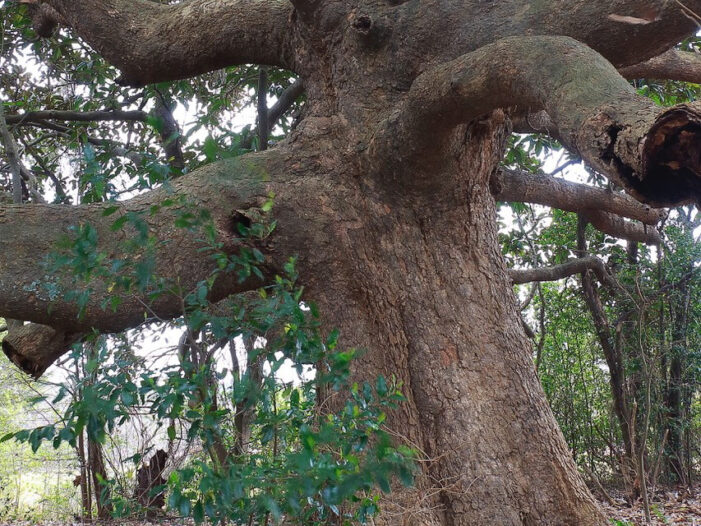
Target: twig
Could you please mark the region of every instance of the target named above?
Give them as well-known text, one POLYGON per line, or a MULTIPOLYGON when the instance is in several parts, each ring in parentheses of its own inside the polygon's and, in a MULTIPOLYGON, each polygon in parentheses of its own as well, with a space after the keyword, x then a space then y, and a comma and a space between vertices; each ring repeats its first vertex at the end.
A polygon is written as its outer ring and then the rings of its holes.
POLYGON ((682 9, 684 15, 688 18, 696 23, 701 27, 701 16, 696 13, 691 9, 684 4, 679 0, 674 0, 682 9))
POLYGON ((663 456, 664 450, 669 433, 669 428, 667 428, 664 433, 662 441, 659 449, 654 468, 651 481, 651 485, 654 487, 656 486, 657 478, 661 464, 661 460, 663 456))
POLYGON ((588 477, 595 483, 597 487, 608 503, 613 506, 615 505, 615 502, 604 488, 596 475, 585 465, 582 465, 583 468, 588 477))

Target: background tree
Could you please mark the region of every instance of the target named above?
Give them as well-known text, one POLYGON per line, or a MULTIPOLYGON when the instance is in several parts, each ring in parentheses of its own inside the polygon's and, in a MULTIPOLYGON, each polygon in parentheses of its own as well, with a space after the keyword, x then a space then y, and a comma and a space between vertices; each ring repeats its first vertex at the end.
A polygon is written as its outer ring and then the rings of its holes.
MULTIPOLYGON (((237 225, 252 223, 271 194, 275 195, 276 230, 252 244, 265 257, 264 274, 281 274, 289 254, 299 254, 298 266, 306 297, 318 301, 328 326, 341 328, 343 345, 369 349, 354 368, 357 379, 392 373, 407 387, 407 403, 389 417, 388 426, 430 457, 413 492, 394 495, 395 504, 412 515, 411 503, 422 503, 421 520, 425 524, 532 523, 595 524, 604 522, 579 477, 539 386, 498 244, 493 193, 503 200, 533 200, 583 214, 596 228, 634 241, 656 241, 650 229, 617 218, 615 214, 654 225, 662 215, 617 192, 545 183, 542 178, 496 170, 506 148, 509 129, 545 129, 594 168, 650 206, 667 206, 699 201, 699 110, 692 103, 662 109, 636 94, 615 68, 660 68, 655 58, 695 31, 701 3, 574 2, 565 9, 558 3, 501 2, 497 5, 405 2, 341 4, 306 1, 245 3, 234 1, 164 5, 146 1, 53 0, 29 3, 38 34, 49 35, 56 23, 66 26, 122 71, 119 84, 137 86, 189 77, 229 65, 253 62, 292 70, 302 78, 308 96, 303 118, 289 139, 262 153, 204 165, 160 187, 166 176, 184 163, 169 153, 170 169, 146 170, 153 191, 116 203, 98 202, 117 193, 94 163, 93 148, 84 146, 80 205, 71 208, 39 204, 6 206, 0 218, 4 251, 13 253, 0 272, 0 310, 10 318, 34 322, 9 333, 3 347, 16 363, 37 377, 80 335, 89 331, 115 332, 141 324, 145 317, 169 318, 183 313, 182 299, 210 274, 216 264, 189 230, 172 226, 194 207, 210 210, 221 249, 233 255, 242 249, 237 225), (41 262, 69 232, 79 274, 49 276, 41 262), (153 242, 138 250, 114 232, 115 217, 153 242), (105 264, 125 265, 136 278, 110 283, 102 271, 105 264), (155 284, 146 279, 154 268, 161 279, 155 284), (182 198, 175 207, 162 205, 174 197, 182 198)), ((28 198, 40 183, 9 154, 15 200, 28 198)), ((255 279, 242 282, 221 272, 208 295, 214 301, 258 285, 255 279)), ((666 58, 684 63, 683 74, 696 81, 696 56, 671 51, 666 58)), ((25 123, 48 115, 8 114, 7 122, 25 123)), ((202 148, 210 161, 221 153, 210 143, 202 148)), ((164 125, 163 146, 178 144, 164 125)), ((118 118, 115 109, 100 107, 104 119, 118 118)), ((148 122, 149 117, 139 113, 128 118, 148 122)), ((169 109, 167 93, 160 104, 169 109)))

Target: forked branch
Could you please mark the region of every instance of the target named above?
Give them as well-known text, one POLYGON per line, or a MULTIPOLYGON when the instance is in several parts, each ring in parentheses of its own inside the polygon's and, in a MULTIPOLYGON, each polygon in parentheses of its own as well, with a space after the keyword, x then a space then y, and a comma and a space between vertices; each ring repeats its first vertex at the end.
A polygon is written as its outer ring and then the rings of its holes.
POLYGON ((408 159, 415 162, 421 156, 430 156, 429 148, 437 142, 428 139, 426 133, 446 135, 459 124, 472 122, 493 109, 511 107, 531 112, 545 109, 558 130, 557 135, 567 148, 579 154, 588 164, 611 178, 639 200, 657 207, 701 201, 701 106, 697 103, 669 108, 659 108, 650 100, 637 95, 628 83, 609 62, 589 47, 568 37, 557 36, 507 37, 429 70, 415 79, 407 98, 376 134, 369 154, 376 159, 408 159))

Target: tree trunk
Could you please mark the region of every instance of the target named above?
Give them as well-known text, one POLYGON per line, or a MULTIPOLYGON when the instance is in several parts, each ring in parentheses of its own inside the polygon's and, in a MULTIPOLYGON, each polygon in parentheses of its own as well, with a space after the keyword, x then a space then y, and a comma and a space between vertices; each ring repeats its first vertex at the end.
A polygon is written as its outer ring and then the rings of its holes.
MULTIPOLYGON (((497 240, 495 205, 488 183, 503 155, 507 124, 500 107, 528 113, 546 110, 558 138, 588 163, 654 207, 696 201, 701 190, 698 144, 701 133, 701 106, 689 105, 661 109, 637 95, 614 67, 632 65, 662 52, 696 30, 696 24, 672 2, 651 13, 637 13, 640 1, 568 2, 505 0, 350 2, 303 0, 256 2, 195 0, 172 5, 126 0, 46 0, 58 18, 122 71, 121 81, 134 86, 182 78, 233 64, 254 63, 290 68, 302 77, 308 94, 304 119, 289 140, 264 153, 204 166, 176 180, 171 187, 189 206, 210 211, 225 251, 239 250, 238 222, 259 220, 255 212, 274 194, 276 228, 272 234, 252 243, 268 257, 267 275, 282 271, 281 261, 297 253, 300 278, 309 299, 319 303, 329 328, 342 329, 342 344, 368 350, 353 371, 358 380, 395 375, 409 400, 386 421, 399 440, 408 440, 428 458, 415 490, 393 495, 381 520, 386 524, 494 525, 547 524, 587 526, 605 522, 579 476, 539 385, 497 240), (655 19, 653 24, 620 24, 623 12, 655 19)), ((0 306, 5 315, 60 328, 65 335, 96 329, 105 332, 122 330, 144 322, 145 301, 131 292, 112 312, 100 307, 110 288, 97 282, 84 312, 37 287, 47 279, 37 263, 71 225, 92 223, 102 251, 113 259, 136 260, 143 255, 125 252, 113 227, 115 217, 147 211, 173 195, 162 188, 119 205, 114 217, 106 213, 107 204, 72 208, 8 206, 0 209, 0 247, 14 255, 0 270, 0 306)), ((171 226, 179 210, 171 209, 145 219, 160 241, 154 256, 160 277, 178 287, 148 303, 148 315, 166 319, 181 314, 180 292, 191 290, 213 270, 210 255, 191 231, 171 226)), ((210 297, 213 302, 256 285, 220 275, 210 297)), ((37 352, 27 364, 22 349, 13 348, 17 363, 36 373, 37 352)), ((685 9, 698 10, 701 0, 687 0, 685 9)))
POLYGON ((110 501, 109 487, 106 483, 108 477, 104 462, 104 457, 101 445, 88 437, 88 451, 89 471, 92 477, 92 480, 97 508, 97 517, 100 519, 110 519, 112 508, 110 501))
POLYGON ((688 282, 682 282, 677 298, 672 294, 672 333, 671 356, 669 370, 669 379, 665 394, 665 398, 667 426, 669 430, 669 446, 667 460, 667 472, 671 480, 675 480, 681 483, 690 483, 687 479, 684 459, 683 442, 682 438, 685 425, 682 407, 682 395, 684 388, 684 356, 686 355, 688 322, 688 311, 691 291, 688 282))
MULTIPOLYGON (((341 346, 369 350, 358 361, 354 375, 360 380, 396 375, 408 400, 387 420, 391 432, 420 450, 428 460, 414 492, 400 492, 385 505, 384 524, 508 525, 553 524, 590 525, 605 523, 579 476, 539 384, 498 245, 495 206, 487 184, 502 151, 503 129, 498 117, 456 135, 458 151, 439 176, 430 178, 434 187, 403 197, 386 190, 372 191, 352 179, 335 198, 327 196, 319 210, 336 219, 316 262, 309 257, 300 259, 301 271, 309 298, 319 303, 328 326, 341 328, 341 346)), ((419 172, 413 180, 428 180, 419 172)))
POLYGON ((81 517, 86 520, 92 520, 92 503, 88 475, 88 470, 84 439, 84 433, 82 430, 78 437, 77 455, 80 467, 80 473, 77 479, 81 494, 81 517))

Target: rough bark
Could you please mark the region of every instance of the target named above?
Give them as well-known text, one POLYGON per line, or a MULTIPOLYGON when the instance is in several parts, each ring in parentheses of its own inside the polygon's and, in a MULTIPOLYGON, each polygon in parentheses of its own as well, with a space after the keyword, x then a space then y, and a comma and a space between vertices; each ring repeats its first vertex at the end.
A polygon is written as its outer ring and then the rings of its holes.
POLYGON ((489 192, 489 177, 500 152, 501 118, 497 117, 471 129, 462 158, 441 174, 442 184, 426 195, 370 197, 353 183, 340 189, 323 203, 338 220, 331 231, 319 232, 320 254, 301 255, 300 268, 314 267, 314 273, 302 275, 309 296, 320 303, 329 325, 340 327, 344 345, 383 351, 365 353, 355 373, 361 378, 394 373, 403 383, 409 402, 388 420, 392 432, 416 445, 429 460, 425 478, 419 482, 420 494, 394 501, 388 511, 399 514, 390 524, 498 524, 603 524, 582 483, 578 479, 561 434, 550 422, 550 410, 544 402, 514 301, 501 301, 512 293, 499 251, 495 221, 495 204, 489 192), (343 296, 343 306, 332 307, 343 296), (471 172, 469 180, 459 174, 471 172), (436 494, 436 501, 426 496, 436 494))
MULTIPOLYGON (((381 520, 386 524, 604 525, 605 521, 581 481, 538 382, 497 242, 495 205, 488 183, 502 156, 509 120, 500 108, 515 105, 528 110, 547 109, 564 143, 597 169, 622 182, 637 198, 656 204, 698 199, 700 114, 694 105, 662 110, 635 95, 615 69, 658 55, 695 31, 696 25, 673 3, 644 5, 634 0, 557 2, 466 0, 318 2, 311 0, 252 2, 195 0, 167 6, 141 0, 46 0, 76 32, 124 72, 124 82, 139 84, 189 76, 226 65, 252 61, 291 68, 302 77, 308 97, 306 116, 288 141, 264 153, 206 167, 176 180, 171 191, 163 189, 120 205, 119 213, 148 210, 169 195, 182 195, 212 213, 226 251, 238 249, 231 222, 246 220, 272 190, 275 194, 276 231, 256 244, 269 258, 272 273, 288 255, 299 254, 298 269, 308 300, 318 301, 329 327, 341 328, 341 345, 367 349, 353 373, 360 379, 393 374, 403 381, 408 401, 387 421, 399 438, 409 440, 430 459, 413 493, 393 496, 381 520), (626 24, 620 17, 637 17, 650 23, 626 24)), ((36 261, 52 250, 69 225, 92 223, 97 230, 100 250, 112 258, 138 259, 141 254, 124 254, 119 235, 109 229, 116 216, 102 217, 106 205, 68 209, 55 207, 0 208, 0 252, 17 255, 0 268, 0 313, 51 325, 57 330, 120 330, 140 323, 146 316, 175 317, 182 309, 181 296, 214 268, 195 236, 173 226, 173 210, 145 218, 159 241, 155 270, 178 290, 151 301, 136 291, 113 311, 100 309, 110 285, 92 282, 93 294, 82 318, 73 303, 43 293, 42 284, 52 279, 36 261)), ((212 300, 246 287, 222 275, 212 300)), ((701 0, 687 0, 687 7, 699 11, 701 0)))
MULTIPOLYGON (((241 246, 236 222, 262 220, 260 208, 272 192, 284 199, 287 195, 304 189, 280 181, 276 184, 264 180, 273 173, 282 170, 279 151, 269 155, 211 165, 176 180, 170 186, 122 203, 74 206, 69 208, 59 205, 9 206, 0 209, 1 248, 14 256, 5 260, 0 275, 0 310, 7 316, 60 327, 66 332, 78 332, 93 328, 106 332, 120 331, 153 318, 170 318, 182 312, 182 298, 216 268, 199 230, 175 227, 174 221, 181 215, 208 208, 214 215, 213 221, 224 250, 233 253, 241 246), (97 279, 84 283, 64 273, 49 275, 46 260, 50 255, 63 253, 57 244, 61 239, 75 237, 74 226, 90 224, 96 231, 95 251, 105 255, 106 264, 121 260, 135 262, 147 257, 147 253, 137 253, 126 243, 135 232, 127 221, 125 228, 114 230, 115 221, 129 213, 139 215, 160 240, 154 254, 157 276, 165 281, 164 293, 150 302, 147 293, 155 291, 156 284, 143 291, 116 291, 122 302, 114 308, 106 308, 103 303, 114 284, 97 279), (91 297, 82 315, 74 302, 66 301, 63 292, 77 290, 91 290, 91 297), (113 207, 118 207, 113 213, 106 215, 113 207), (162 207, 157 213, 153 206, 162 207)), ((256 286, 258 282, 242 283, 223 277, 213 291, 212 300, 256 286)), ((265 250, 265 240, 260 240, 259 247, 265 250)))
POLYGON ((558 138, 569 148, 640 200, 656 206, 664 206, 701 199, 701 112, 697 105, 658 109, 651 100, 636 96, 633 89, 601 55, 571 38, 544 36, 505 38, 424 72, 413 83, 407 98, 374 138, 371 154, 385 159, 428 162, 435 163, 441 153, 427 139, 450 131, 459 124, 477 119, 486 109, 517 106, 533 111, 545 110, 558 130, 558 138))

